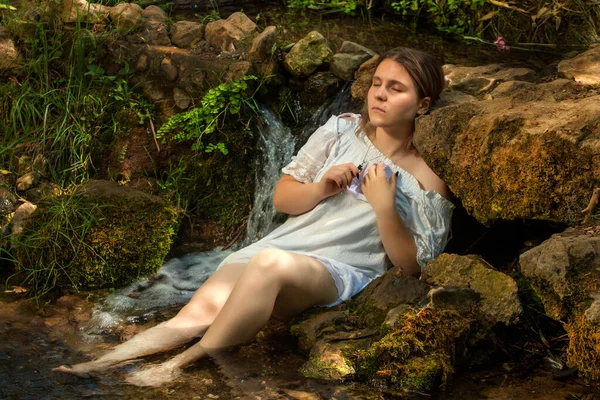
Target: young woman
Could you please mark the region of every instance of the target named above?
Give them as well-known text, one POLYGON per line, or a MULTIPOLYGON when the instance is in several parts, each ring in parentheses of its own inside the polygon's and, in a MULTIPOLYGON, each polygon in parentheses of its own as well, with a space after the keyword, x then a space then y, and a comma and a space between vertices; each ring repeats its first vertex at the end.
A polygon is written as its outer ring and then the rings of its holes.
POLYGON ((200 287, 189 302, 174 318, 138 335, 97 360, 68 367, 57 367, 57 371, 81 375, 103 370, 127 360, 174 348, 202 335, 201 340, 175 357, 159 365, 133 373, 127 380, 133 384, 158 386, 175 378, 185 366, 223 349, 249 341, 262 329, 272 315, 287 319, 313 306, 332 306, 348 299, 392 266, 398 267, 399 273, 419 277, 427 262, 441 253, 447 242, 453 205, 448 199, 450 195, 445 183, 428 167, 412 144, 415 118, 427 112, 444 87, 443 73, 435 60, 429 54, 406 48, 395 48, 381 57, 373 77, 362 116, 349 114, 332 118, 315 132, 289 165, 283 168, 283 175, 276 187, 273 201, 277 210, 291 215, 287 222, 259 241, 227 257, 213 276, 200 287))

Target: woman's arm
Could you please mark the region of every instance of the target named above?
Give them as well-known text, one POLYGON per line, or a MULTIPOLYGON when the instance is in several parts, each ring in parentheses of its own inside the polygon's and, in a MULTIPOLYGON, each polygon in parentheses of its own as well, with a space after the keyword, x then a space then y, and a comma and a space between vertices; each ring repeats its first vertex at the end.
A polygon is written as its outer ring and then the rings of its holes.
POLYGON ((280 212, 295 215, 299 215, 311 210, 320 202, 326 198, 339 193, 350 185, 352 180, 360 171, 352 162, 333 166, 324 174, 319 182, 307 183, 298 182, 292 175, 284 175, 279 181, 276 186, 273 201, 275 209, 280 212))

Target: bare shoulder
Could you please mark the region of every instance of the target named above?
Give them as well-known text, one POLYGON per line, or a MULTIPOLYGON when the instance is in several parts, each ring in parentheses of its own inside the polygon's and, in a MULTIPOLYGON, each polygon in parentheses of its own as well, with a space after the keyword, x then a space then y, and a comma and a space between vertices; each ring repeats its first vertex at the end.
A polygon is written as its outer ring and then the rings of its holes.
POLYGON ((419 159, 419 167, 417 168, 417 172, 416 177, 419 182, 424 190, 432 190, 438 193, 442 196, 448 200, 452 200, 452 194, 449 189, 447 185, 425 162, 420 156, 419 159))

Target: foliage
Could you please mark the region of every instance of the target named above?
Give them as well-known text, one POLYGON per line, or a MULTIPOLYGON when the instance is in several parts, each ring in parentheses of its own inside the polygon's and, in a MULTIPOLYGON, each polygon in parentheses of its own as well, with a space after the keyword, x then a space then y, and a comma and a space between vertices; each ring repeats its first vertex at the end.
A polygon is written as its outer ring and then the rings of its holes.
POLYGON ((356 12, 360 5, 361 0, 320 0, 322 1, 314 0, 289 0, 286 5, 292 9, 304 9, 315 10, 334 13, 342 13, 353 16, 356 12))
POLYGON ((18 262, 17 273, 11 279, 31 289, 32 294, 39 297, 57 286, 66 290, 79 289, 83 287, 118 286, 126 284, 139 277, 154 273, 161 265, 170 247, 177 223, 177 212, 161 200, 124 188, 118 193, 111 187, 100 187, 99 193, 90 194, 82 193, 67 194, 40 202, 23 233, 12 236, 13 246, 11 252, 18 262))
MULTIPOLYGON (((201 105, 189 111, 175 115, 161 126, 157 133, 157 137, 164 139, 167 133, 174 130, 178 131, 172 138, 175 142, 193 141, 192 150, 203 150, 208 153, 218 150, 225 155, 229 152, 224 142, 212 143, 207 143, 203 141, 204 136, 212 133, 219 129, 224 124, 226 115, 238 115, 241 121, 243 111, 246 107, 255 113, 257 109, 252 96, 248 94, 248 81, 257 79, 257 76, 245 76, 228 84, 223 83, 209 90, 201 100, 201 105)), ((244 125, 244 131, 251 135, 248 120, 244 125)))

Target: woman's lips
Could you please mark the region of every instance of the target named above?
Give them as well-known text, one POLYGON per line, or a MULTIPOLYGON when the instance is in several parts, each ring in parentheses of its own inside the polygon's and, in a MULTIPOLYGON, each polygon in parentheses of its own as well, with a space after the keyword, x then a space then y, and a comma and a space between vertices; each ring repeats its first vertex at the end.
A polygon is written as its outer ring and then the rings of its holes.
POLYGON ((371 110, 378 113, 384 113, 386 112, 382 109, 378 107, 372 107, 371 110))

